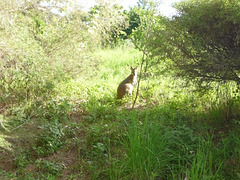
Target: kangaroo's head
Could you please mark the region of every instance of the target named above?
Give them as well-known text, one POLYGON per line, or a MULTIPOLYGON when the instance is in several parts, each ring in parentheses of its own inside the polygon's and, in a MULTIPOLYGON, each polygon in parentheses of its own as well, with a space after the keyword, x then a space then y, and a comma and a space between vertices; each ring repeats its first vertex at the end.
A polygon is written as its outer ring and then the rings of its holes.
POLYGON ((131 73, 134 77, 135 76, 137 75, 137 71, 138 67, 132 68, 131 66, 131 73))

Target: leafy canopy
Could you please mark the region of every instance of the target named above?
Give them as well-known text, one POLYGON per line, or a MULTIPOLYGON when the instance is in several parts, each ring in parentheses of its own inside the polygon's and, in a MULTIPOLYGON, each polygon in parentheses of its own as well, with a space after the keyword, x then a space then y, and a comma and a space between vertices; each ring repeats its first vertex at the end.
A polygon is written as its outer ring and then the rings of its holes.
POLYGON ((171 20, 165 21, 165 29, 155 29, 155 37, 151 43, 151 53, 155 56, 172 59, 177 70, 180 75, 186 76, 190 79, 196 79, 200 82, 219 81, 219 82, 234 81, 240 84, 240 10, 240 2, 237 0, 191 0, 187 1, 183 1, 175 5, 179 13, 179 15, 172 18, 171 20))

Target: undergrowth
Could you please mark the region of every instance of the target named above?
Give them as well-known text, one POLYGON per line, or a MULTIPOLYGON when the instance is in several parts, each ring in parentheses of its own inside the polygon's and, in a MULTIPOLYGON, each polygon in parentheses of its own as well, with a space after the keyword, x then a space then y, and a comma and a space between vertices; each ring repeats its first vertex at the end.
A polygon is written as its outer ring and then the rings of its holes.
POLYGON ((18 102, 5 109, 4 115, 0 117, 5 128, 1 127, 2 134, 0 138, 0 178, 5 179, 15 178, 20 179, 144 179, 240 179, 240 140, 239 136, 240 116, 239 112, 240 100, 237 86, 232 83, 218 86, 213 84, 211 89, 201 92, 191 83, 186 86, 183 79, 175 77, 169 72, 164 69, 164 62, 157 70, 150 66, 148 72, 144 74, 141 84, 139 100, 135 109, 131 109, 132 97, 128 97, 121 102, 116 99, 116 90, 119 83, 130 74, 130 67, 139 64, 140 54, 135 48, 123 47, 112 49, 99 50, 91 54, 91 59, 86 59, 86 63, 93 64, 77 75, 62 81, 56 81, 51 87, 54 91, 46 97, 36 100, 30 99, 31 104, 18 102))

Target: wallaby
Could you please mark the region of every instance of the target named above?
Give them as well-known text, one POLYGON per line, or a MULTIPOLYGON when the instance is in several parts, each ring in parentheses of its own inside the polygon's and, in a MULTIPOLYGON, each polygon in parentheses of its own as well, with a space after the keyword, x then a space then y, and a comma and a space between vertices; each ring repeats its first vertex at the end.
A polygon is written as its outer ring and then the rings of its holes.
POLYGON ((131 74, 124 80, 119 84, 117 91, 117 97, 118 99, 122 99, 126 94, 128 95, 132 95, 133 88, 137 83, 137 68, 139 67, 132 68, 131 66, 131 74))

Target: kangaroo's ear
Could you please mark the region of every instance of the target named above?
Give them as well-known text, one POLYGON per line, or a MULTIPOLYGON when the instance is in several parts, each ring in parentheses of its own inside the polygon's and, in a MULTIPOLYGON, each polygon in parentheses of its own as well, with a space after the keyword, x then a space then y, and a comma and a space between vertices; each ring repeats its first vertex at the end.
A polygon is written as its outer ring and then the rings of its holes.
POLYGON ((131 70, 135 70, 134 69, 131 65, 130 68, 131 70))

